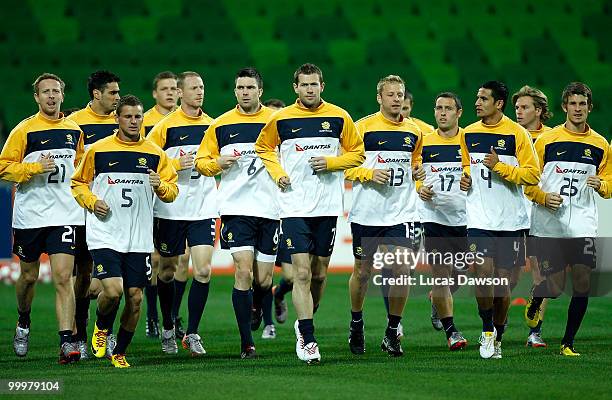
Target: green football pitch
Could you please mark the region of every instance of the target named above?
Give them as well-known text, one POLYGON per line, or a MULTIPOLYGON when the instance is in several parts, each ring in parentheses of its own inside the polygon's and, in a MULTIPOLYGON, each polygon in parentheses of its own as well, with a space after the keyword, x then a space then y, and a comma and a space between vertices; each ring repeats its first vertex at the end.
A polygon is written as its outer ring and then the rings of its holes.
MULTIPOLYGON (((430 304, 424 295, 411 297, 404 313, 404 358, 390 358, 378 349, 386 322, 382 299, 378 296, 368 297, 364 316, 366 327, 366 355, 354 356, 348 351, 347 334, 350 315, 347 283, 348 275, 331 275, 321 307, 316 316, 316 332, 322 355, 322 364, 308 367, 297 359, 294 351, 293 312, 291 305, 288 323, 277 325, 277 340, 260 340, 261 330, 255 336, 259 359, 242 361, 239 357, 239 339, 231 303, 232 277, 215 275, 211 284, 211 292, 200 328, 207 354, 201 358, 192 358, 181 347, 178 355, 169 356, 161 353, 159 342, 145 338, 143 318, 128 352, 128 360, 133 367, 127 370, 114 369, 108 360, 93 359, 64 367, 57 364, 58 337, 56 332, 53 286, 38 285, 33 307, 30 352, 25 359, 17 359, 12 348, 16 309, 13 286, 0 286, 0 379, 23 380, 61 380, 63 392, 57 397, 90 399, 107 398, 169 399, 296 398, 303 399, 354 398, 510 399, 515 398, 608 398, 612 390, 612 347, 610 343, 612 320, 612 298, 593 298, 576 342, 576 349, 584 354, 579 358, 565 358, 558 355, 558 344, 564 330, 568 300, 567 296, 550 303, 544 326, 544 336, 550 346, 545 349, 525 348, 526 329, 522 318, 523 307, 512 307, 503 346, 503 360, 480 360, 477 343, 481 328, 474 299, 466 296, 455 300, 455 321, 470 343, 465 351, 453 353, 448 352, 443 333, 434 331, 429 320, 430 304)), ((180 313, 186 317, 186 296, 180 313)))

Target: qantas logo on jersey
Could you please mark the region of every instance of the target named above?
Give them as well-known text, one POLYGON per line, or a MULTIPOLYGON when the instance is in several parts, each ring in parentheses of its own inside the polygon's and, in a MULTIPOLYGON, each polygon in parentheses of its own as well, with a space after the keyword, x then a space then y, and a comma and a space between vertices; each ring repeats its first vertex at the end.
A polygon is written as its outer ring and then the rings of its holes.
POLYGON ((431 172, 437 173, 438 172, 457 172, 462 171, 462 167, 459 166, 455 167, 441 167, 437 168, 432 165, 429 167, 431 168, 431 172))
POLYGON ((113 180, 110 176, 108 178, 107 176, 108 184, 110 185, 119 184, 140 185, 144 184, 144 181, 139 179, 117 179, 113 180))
POLYGON ((305 151, 308 150, 314 150, 331 149, 331 145, 329 144, 315 145, 309 145, 303 146, 303 147, 296 143, 295 146, 295 150, 299 152, 305 151))
POLYGON ((471 156, 470 160, 471 158, 471 164, 478 164, 483 163, 484 160, 474 160, 471 156))
POLYGON ((586 175, 587 173, 587 171, 576 169, 562 169, 558 166, 555 166, 555 172, 561 174, 579 174, 586 175))
POLYGON ((237 157, 243 156, 246 155, 254 155, 256 154, 254 150, 247 150, 240 152, 238 150, 234 149, 233 151, 233 155, 237 157))
POLYGON ((73 155, 69 154, 64 155, 58 154, 56 155, 50 154, 49 157, 55 159, 69 159, 73 158, 73 155))
POLYGON ((410 162, 410 159, 406 158, 391 158, 383 159, 379 154, 377 157, 377 162, 380 163, 389 163, 393 162, 406 163, 410 162))

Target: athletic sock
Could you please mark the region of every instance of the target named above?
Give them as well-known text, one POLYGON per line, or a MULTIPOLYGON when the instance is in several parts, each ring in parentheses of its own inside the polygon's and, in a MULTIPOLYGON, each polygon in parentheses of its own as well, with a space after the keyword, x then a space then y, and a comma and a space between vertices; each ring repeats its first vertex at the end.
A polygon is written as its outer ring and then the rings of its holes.
POLYGON ((18 326, 24 329, 29 329, 31 323, 31 319, 30 316, 31 310, 29 310, 22 312, 18 310, 18 326))
POLYGON ((99 308, 96 309, 96 313, 97 317, 96 322, 98 329, 103 330, 109 330, 109 334, 111 332, 116 316, 118 305, 112 309, 109 313, 105 314, 101 313, 99 308))
POLYGON ((194 279, 193 278, 188 297, 188 325, 186 334, 198 333, 198 329, 208 297, 209 291, 209 282, 203 283, 194 279))
POLYGON ((108 316, 110 323, 109 327, 108 328, 108 333, 109 335, 113 333, 114 325, 114 323, 116 319, 117 314, 119 310, 120 304, 120 300, 116 305, 111 311, 108 316))
POLYGON ((74 336, 75 341, 87 341, 87 324, 89 311, 89 307, 90 301, 89 296, 84 298, 75 298, 75 323, 77 332, 74 336))
POLYGON ((390 337, 395 336, 397 336, 397 330, 402 317, 396 315, 388 314, 388 324, 385 333, 385 335, 390 337))
POLYGON ((293 284, 289 282, 282 278, 281 279, 275 290, 274 296, 275 298, 280 300, 284 299, 285 294, 292 291, 293 285, 293 284))
POLYGON ((536 327, 532 328, 530 328, 530 334, 539 333, 537 334, 541 333, 541 329, 543 322, 543 320, 539 320, 539 321, 536 327))
POLYGON ((263 298, 267 292, 259 284, 259 283, 254 282, 252 283, 253 293, 253 309, 260 310, 262 309, 263 298))
POLYGON ((58 332, 60 340, 60 346, 64 344, 64 343, 68 343, 72 342, 72 331, 70 330, 63 330, 58 332))
POLYGON ((157 299, 158 295, 157 285, 148 284, 145 288, 145 292, 147 307, 147 319, 158 321, 157 299))
POLYGON ((124 354, 126 353, 127 348, 131 342, 134 335, 134 332, 127 331, 121 326, 118 333, 116 345, 113 351, 113 355, 124 354))
POLYGON ((482 331, 485 332, 493 332, 494 328, 493 319, 493 308, 491 308, 487 310, 482 310, 480 307, 478 310, 480 316, 482 320, 482 331))
POLYGON ((362 331, 364 326, 363 317, 363 311, 351 311, 351 321, 350 325, 353 330, 362 331))
POLYGON ((266 292, 265 296, 264 296, 262 301, 263 317, 264 323, 267 327, 267 325, 273 325, 272 312, 272 301, 273 303, 272 286, 266 292))
POLYGON ((254 343, 250 328, 251 318, 251 313, 253 298, 252 290, 239 290, 233 287, 232 296, 232 302, 241 339, 241 349, 243 349, 247 346, 254 345, 254 343))
POLYGON ((441 318, 441 322, 443 326, 447 339, 451 337, 453 333, 458 331, 455 326, 454 323, 453 316, 449 317, 441 318))
POLYGON ((570 302, 567 313, 568 317, 564 336, 561 344, 573 346, 574 339, 580 327, 582 321, 587 309, 588 303, 588 294, 574 294, 570 302))
POLYGON ((298 324, 299 330, 302 335, 304 339, 304 345, 311 343, 316 342, 314 335, 314 328, 313 319, 304 319, 302 320, 298 320, 298 324))
MULTIPOLYGON (((390 287, 389 285, 383 284, 382 286, 381 284, 381 289, 385 306, 386 312, 389 313, 389 301, 388 294, 390 287)), ((383 282, 387 282, 389 281, 384 279, 392 278, 393 277, 392 270, 389 268, 382 268, 381 271, 381 275, 383 282)))
POLYGON ((175 288, 172 305, 172 319, 174 320, 179 317, 180 308, 186 287, 187 281, 180 281, 175 279, 175 288))
POLYGON ((505 326, 504 324, 500 325, 495 324, 494 326, 496 330, 496 341, 501 342, 505 330, 505 326))
POLYGON ((157 282, 158 284, 158 293, 162 318, 163 329, 168 330, 173 329, 174 325, 174 321, 171 314, 172 310, 175 288, 175 283, 174 279, 169 282, 165 282, 158 278, 157 282))

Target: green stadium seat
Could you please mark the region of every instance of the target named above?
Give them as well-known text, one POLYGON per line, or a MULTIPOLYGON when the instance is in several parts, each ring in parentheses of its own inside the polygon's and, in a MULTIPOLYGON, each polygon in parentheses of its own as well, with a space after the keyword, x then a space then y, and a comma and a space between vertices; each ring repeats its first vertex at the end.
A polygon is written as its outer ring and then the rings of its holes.
POLYGON ((254 61, 257 67, 264 67, 268 65, 285 65, 288 63, 289 55, 288 47, 286 42, 276 41, 269 40, 271 41, 259 41, 250 45, 250 49, 251 57, 254 61))
POLYGON ((181 0, 175 0, 171 1, 163 0, 144 0, 144 3, 149 15, 154 18, 159 18, 163 16, 180 16, 182 8, 182 4, 181 0))
POLYGON ((366 52, 364 44, 361 42, 350 40, 338 39, 340 40, 332 40, 328 42, 329 51, 332 61, 336 67, 343 68, 365 64, 365 60, 366 52))
POLYGON ((157 21, 149 17, 137 16, 126 16, 118 20, 118 27, 122 35, 123 42, 129 45, 153 44, 157 36, 157 21))

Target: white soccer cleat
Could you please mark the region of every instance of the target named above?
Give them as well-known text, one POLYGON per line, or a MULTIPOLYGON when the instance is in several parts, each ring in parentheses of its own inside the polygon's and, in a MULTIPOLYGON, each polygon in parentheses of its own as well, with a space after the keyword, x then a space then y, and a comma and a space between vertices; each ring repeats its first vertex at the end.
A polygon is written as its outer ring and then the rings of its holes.
POLYGON ((490 358, 497 359, 501 359, 502 357, 502 350, 501 346, 502 342, 500 341, 495 341, 494 346, 494 353, 492 357, 490 358))
POLYGON ((402 322, 398 323, 397 334, 398 339, 399 339, 403 338, 404 334, 403 331, 403 327, 401 323, 402 322))
POLYGON ((22 328, 17 325, 15 332, 13 343, 13 346, 15 354, 20 357, 26 357, 29 347, 29 335, 30 331, 29 328, 22 328))
POLYGON ((114 334, 110 333, 107 337, 106 346, 106 350, 105 354, 107 359, 112 359, 113 352, 117 342, 116 336, 114 334))
POLYGON ((316 364, 320 363, 321 356, 319 350, 318 344, 315 342, 311 342, 304 346, 304 361, 308 364, 316 364))
POLYGON ((261 338, 264 339, 274 339, 276 338, 276 334, 275 327, 274 325, 266 325, 263 330, 261 338))
POLYGON ((496 337, 496 331, 495 328, 493 332, 482 332, 481 336, 479 340, 480 346, 479 350, 481 358, 487 359, 492 357, 495 351, 495 347, 494 345, 496 337))
POLYGON ((296 337, 296 353, 299 359, 303 361, 306 361, 305 356, 306 358, 304 351, 304 340, 302 335, 299 329, 299 322, 297 319, 294 324, 294 328, 296 337))
POLYGON ((178 347, 176 341, 175 329, 166 330, 164 329, 162 330, 161 341, 162 351, 166 354, 178 354, 178 347))

